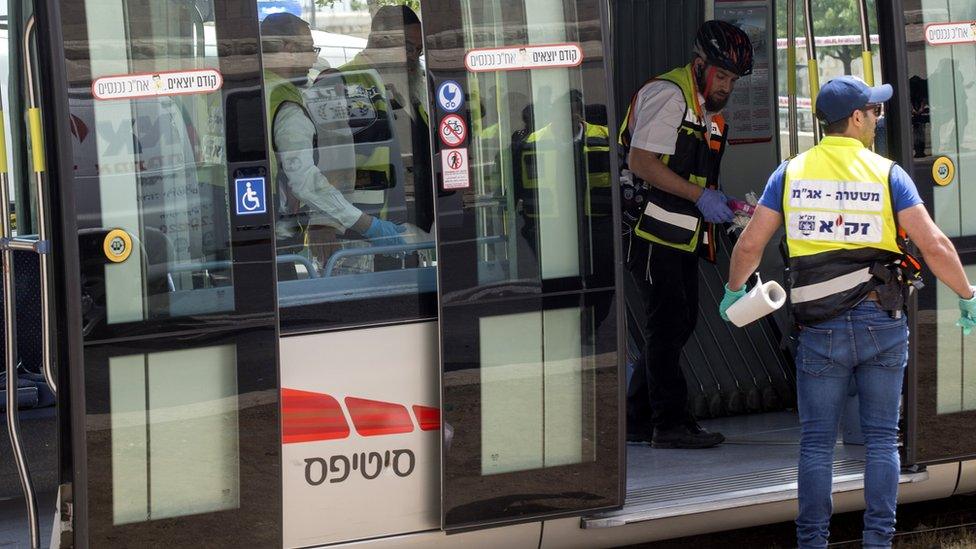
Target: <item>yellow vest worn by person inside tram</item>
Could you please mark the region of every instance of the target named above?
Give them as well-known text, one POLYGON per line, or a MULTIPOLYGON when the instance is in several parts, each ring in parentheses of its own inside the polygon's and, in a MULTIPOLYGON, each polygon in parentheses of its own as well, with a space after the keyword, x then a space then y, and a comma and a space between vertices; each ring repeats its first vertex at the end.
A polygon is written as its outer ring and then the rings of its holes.
POLYGON ((888 264, 903 256, 889 185, 889 175, 894 163, 867 149, 857 139, 828 135, 816 146, 788 162, 783 182, 783 211, 788 247, 790 274, 790 297, 796 321, 805 325, 822 322, 845 312, 863 300, 881 281, 870 273, 875 263, 888 264))
MULTIPOLYGON (((724 118, 719 114, 713 114, 711 128, 706 128, 703 108, 698 100, 698 92, 690 64, 649 80, 671 82, 681 89, 686 105, 685 116, 677 130, 678 134, 674 154, 661 156, 661 162, 682 178, 701 187, 718 188, 719 169, 727 138, 727 128, 724 118)), ((635 234, 651 242, 694 253, 702 246, 702 255, 711 261, 715 259, 714 226, 705 222, 695 203, 656 188, 640 180, 635 180, 635 187, 646 188, 646 203, 639 204, 642 209, 633 228, 635 234)), ((618 137, 622 149, 624 169, 630 148, 630 127, 633 122, 635 94, 618 137)))
MULTIPOLYGON (((291 193, 277 155, 277 147, 274 136, 274 120, 279 109, 286 103, 295 104, 309 115, 301 92, 295 84, 270 70, 265 70, 264 75, 267 110, 267 125, 271 147, 270 155, 271 183, 274 196, 278 196, 278 217, 276 223, 276 232, 280 238, 296 238, 304 232, 308 225, 308 207, 291 193)), ((313 136, 313 151, 318 147, 313 136)))
MULTIPOLYGON (((528 136, 521 148, 520 163, 523 208, 527 216, 532 217, 555 215, 553 211, 540 211, 540 205, 547 210, 554 208, 556 203, 554 194, 560 183, 551 174, 558 173, 557 164, 570 161, 554 147, 550 148, 546 143, 553 139, 551 126, 546 126, 528 136)), ((611 215, 611 186, 609 170, 609 132, 607 127, 584 122, 583 140, 574 144, 577 173, 586 173, 585 212, 587 216, 599 217, 611 215), (580 156, 578 145, 582 145, 582 153, 580 156)))
MULTIPOLYGON (((355 145, 355 186, 347 198, 354 204, 373 215, 386 219, 389 199, 388 190, 396 186, 399 172, 394 165, 400 153, 398 138, 394 125, 395 117, 379 74, 368 67, 352 63, 320 73, 312 89, 331 88, 343 92, 346 105, 345 120, 352 134, 355 145)), ((319 130, 319 118, 313 111, 313 118, 319 130)))

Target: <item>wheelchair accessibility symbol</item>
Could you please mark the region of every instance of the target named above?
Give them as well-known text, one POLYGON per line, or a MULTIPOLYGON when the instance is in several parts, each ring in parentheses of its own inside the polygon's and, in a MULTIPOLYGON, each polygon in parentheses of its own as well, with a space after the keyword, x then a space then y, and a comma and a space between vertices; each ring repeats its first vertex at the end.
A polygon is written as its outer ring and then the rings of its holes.
POLYGON ((255 178, 235 179, 236 203, 236 211, 237 215, 250 215, 266 213, 267 209, 265 185, 265 179, 261 177, 255 178))

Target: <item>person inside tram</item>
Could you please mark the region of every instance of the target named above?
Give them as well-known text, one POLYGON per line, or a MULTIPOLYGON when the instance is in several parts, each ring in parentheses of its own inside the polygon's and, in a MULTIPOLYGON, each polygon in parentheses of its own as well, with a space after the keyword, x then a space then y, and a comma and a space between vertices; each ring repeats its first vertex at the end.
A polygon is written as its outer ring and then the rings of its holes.
POLYGON ((724 442, 724 435, 703 430, 688 409, 688 390, 680 362, 683 347, 692 335, 698 318, 699 254, 714 262, 715 256, 714 224, 730 223, 734 216, 725 194, 718 187, 719 170, 728 132, 722 113, 739 79, 752 73, 753 51, 748 34, 730 23, 714 20, 703 22, 697 33, 691 62, 652 79, 637 91, 619 134, 625 169, 633 175, 633 187, 622 186, 626 219, 634 220, 626 228, 624 245, 628 269, 640 289, 642 303, 629 305, 645 308, 644 347, 628 389, 627 441, 650 443, 653 448, 708 448, 724 442), (634 197, 646 197, 647 207, 634 197))
POLYGON ((926 80, 918 75, 914 75, 908 79, 909 87, 909 93, 911 108, 911 115, 913 150, 913 157, 918 158, 926 157, 926 126, 931 120, 928 92, 928 84, 926 80))
POLYGON ((387 140, 395 142, 386 147, 376 147, 366 157, 358 152, 355 204, 371 214, 390 220, 412 219, 422 230, 429 231, 433 223, 429 162, 415 160, 430 158, 426 83, 421 64, 423 41, 420 20, 414 11, 406 6, 385 5, 379 8, 373 16, 366 47, 338 69, 345 81, 347 88, 366 96, 376 112, 378 124, 374 124, 357 134, 357 143, 369 140, 376 142, 387 140), (411 187, 415 197, 414 206, 423 211, 406 212, 406 190, 411 187))
MULTIPOLYGON (((612 220, 609 165, 607 159, 609 151, 609 131, 607 126, 589 123, 584 116, 585 111, 582 93, 574 88, 553 102, 552 113, 568 104, 571 116, 554 116, 549 124, 527 135, 518 148, 515 179, 518 183, 516 197, 520 204, 523 221, 521 233, 534 253, 538 254, 538 218, 558 214, 551 209, 556 205, 546 203, 553 200, 554 186, 561 182, 553 180, 553 174, 557 174, 556 163, 564 162, 565 152, 558 140, 571 135, 576 172, 586 179, 577 181, 576 195, 591 229, 585 234, 607 234, 612 220)), ((612 246, 585 245, 592 255, 592 265, 605 265, 612 261, 612 246)), ((612 279, 596 279, 611 271, 597 268, 589 276, 587 283, 594 288, 612 285, 612 279)), ((609 303, 599 302, 594 312, 599 323, 609 311, 609 303)))
MULTIPOLYGON (((303 91, 308 85, 309 71, 316 62, 318 50, 314 44, 309 23, 287 12, 268 15, 261 24, 266 100, 272 157, 271 178, 278 201, 277 244, 279 254, 304 252, 309 225, 323 225, 335 228, 338 233, 354 233, 368 239, 375 245, 402 244, 403 227, 365 212, 353 205, 329 180, 319 167, 317 160, 317 132, 306 106, 303 91)), ((295 270, 278 273, 285 279, 296 278, 295 270)))
POLYGON ((521 119, 523 124, 522 128, 515 131, 511 136, 511 140, 513 151, 516 151, 523 144, 525 140, 534 130, 534 110, 533 106, 530 102, 521 110, 521 119))
POLYGON ((568 103, 571 117, 554 116, 549 124, 529 134, 518 148, 515 179, 519 182, 516 196, 520 203, 525 221, 521 233, 534 249, 536 244, 537 219, 542 215, 546 215, 546 193, 551 192, 556 182, 546 179, 547 172, 554 173, 546 169, 551 163, 563 161, 555 147, 560 136, 571 135, 576 149, 574 156, 577 162, 586 165, 576 173, 587 173, 587 181, 582 187, 585 192, 579 197, 585 206, 587 218, 607 218, 609 213, 610 187, 609 167, 604 164, 591 166, 588 157, 596 158, 609 151, 609 131, 607 127, 589 123, 584 119, 583 94, 578 90, 571 90, 565 95, 553 101, 553 111, 568 103))

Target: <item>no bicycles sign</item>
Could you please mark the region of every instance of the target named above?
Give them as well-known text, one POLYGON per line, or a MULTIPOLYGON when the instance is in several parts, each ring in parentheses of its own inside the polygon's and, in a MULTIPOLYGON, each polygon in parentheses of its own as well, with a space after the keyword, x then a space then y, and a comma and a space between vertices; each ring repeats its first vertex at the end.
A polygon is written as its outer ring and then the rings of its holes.
POLYGON ((449 147, 455 147, 461 145, 465 140, 467 136, 467 127, 463 118, 456 114, 449 114, 442 119, 439 125, 438 133, 442 142, 449 147))

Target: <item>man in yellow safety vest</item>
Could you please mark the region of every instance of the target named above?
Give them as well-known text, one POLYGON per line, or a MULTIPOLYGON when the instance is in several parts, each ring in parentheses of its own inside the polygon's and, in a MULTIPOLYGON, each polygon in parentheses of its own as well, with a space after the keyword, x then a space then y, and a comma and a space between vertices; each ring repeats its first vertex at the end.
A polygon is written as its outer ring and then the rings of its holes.
POLYGON ((870 151, 883 103, 893 95, 891 85, 871 87, 855 77, 845 76, 826 83, 816 100, 817 117, 825 124, 825 138, 814 148, 782 164, 770 178, 754 216, 733 249, 728 284, 719 312, 727 319, 726 310, 745 294, 747 278, 756 270, 767 242, 784 224, 788 249, 790 303, 798 327, 797 388, 801 435, 798 481, 799 514, 796 521, 799 548, 827 547, 831 511, 832 461, 838 426, 852 378, 856 381, 866 451, 864 547, 890 547, 894 530, 900 465, 897 444, 899 407, 908 353, 907 297, 918 284, 919 264, 904 251, 904 234, 920 248, 929 269, 959 296, 960 325, 967 334, 976 326, 976 296, 950 239, 933 223, 909 175, 895 163, 870 151))
POLYGON ((707 21, 698 29, 692 62, 652 79, 635 94, 618 137, 624 157, 623 174, 630 173, 632 184, 622 185, 624 212, 629 237, 624 243, 628 269, 641 291, 645 313, 643 358, 638 361, 628 391, 628 441, 649 442, 656 448, 707 448, 725 441, 721 433, 710 433, 701 428, 688 410, 687 385, 679 363, 682 349, 693 333, 698 317, 698 254, 714 261, 715 241, 712 224, 729 222, 734 218, 726 197, 718 188, 719 169, 727 138, 727 128, 721 113, 733 90, 737 79, 752 73, 753 52, 750 40, 741 29, 723 21, 707 21))

